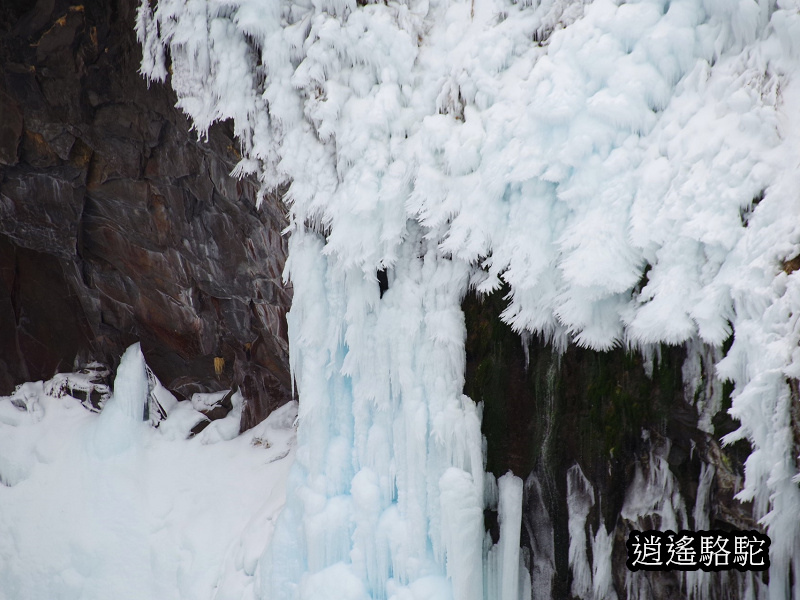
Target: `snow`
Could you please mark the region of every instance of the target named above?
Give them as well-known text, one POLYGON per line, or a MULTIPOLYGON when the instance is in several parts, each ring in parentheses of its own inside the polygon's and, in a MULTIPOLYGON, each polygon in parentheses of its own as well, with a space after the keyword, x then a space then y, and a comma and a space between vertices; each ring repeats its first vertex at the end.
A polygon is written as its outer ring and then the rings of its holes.
MULTIPOLYGON (((256 172, 266 191, 289 182, 290 254, 287 274, 296 290, 289 338, 301 410, 296 485, 290 492, 303 505, 284 514, 290 553, 262 579, 262 594, 289 597, 307 579, 330 568, 349 569, 374 595, 415 595, 413 582, 439 574, 458 587, 470 561, 452 556, 451 526, 442 513, 454 485, 466 491, 471 480, 478 506, 484 497, 477 408, 462 396, 464 327, 458 303, 470 287, 487 292, 507 282, 511 293, 503 318, 519 331, 541 334, 560 350, 570 343, 602 350, 623 344, 651 356, 655 343, 708 345, 719 377, 735 383, 732 412, 742 427, 726 441, 747 437, 753 447, 743 492, 772 537, 771 598, 789 597, 789 559, 800 554, 800 505, 787 379, 800 377, 800 332, 794 315, 800 301, 798 275, 782 266, 800 253, 797 158, 800 122, 793 108, 800 100, 800 14, 797 0, 670 0, 613 1, 409 0, 370 4, 332 0, 161 0, 140 6, 137 31, 143 47, 142 71, 150 80, 165 81, 170 60, 172 87, 201 135, 215 119, 233 118, 245 157, 237 172, 256 172), (354 518, 352 484, 365 467, 354 492, 372 513, 371 522, 354 518), (366 531, 376 533, 378 564, 367 562, 366 531), (378 269, 388 269, 390 286, 382 299, 375 280, 378 269), (360 531, 349 543, 323 545, 319 556, 316 543, 360 531), (733 333, 734 344, 724 359, 715 353, 733 333), (320 513, 340 519, 334 524, 319 523, 320 513), (271 576, 287 583, 272 589, 271 576)), ((666 497, 649 497, 643 489, 627 510, 657 509, 665 521, 677 522, 680 510, 666 497)), ((471 532, 473 504, 464 497, 464 527, 471 532)), ((651 485, 670 486, 666 474, 656 468, 651 485)), ((581 574, 579 593, 590 593, 581 574)))
MULTIPOLYGON (((55 397, 44 392, 53 382, 24 384, 11 396, 0 399, 0 598, 7 600, 30 598, 101 600, 107 599, 253 598, 253 576, 285 498, 286 481, 294 453, 294 402, 278 410, 259 426, 229 441, 185 439, 194 422, 184 421, 183 435, 179 439, 161 429, 172 422, 173 410, 157 430, 141 420, 149 386, 144 361, 137 343, 126 351, 118 370, 113 393, 100 415, 87 411, 78 400, 68 395, 55 397)), ((70 377, 80 381, 80 373, 70 377)))

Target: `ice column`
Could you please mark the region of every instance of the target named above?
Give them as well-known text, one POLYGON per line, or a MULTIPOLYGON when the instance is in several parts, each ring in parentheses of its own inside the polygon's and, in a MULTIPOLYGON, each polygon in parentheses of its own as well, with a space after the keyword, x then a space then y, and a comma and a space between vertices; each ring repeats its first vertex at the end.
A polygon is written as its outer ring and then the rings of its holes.
MULTIPOLYGON (((273 600, 296 598, 318 600, 323 590, 334 590, 336 598, 456 598, 460 600, 479 600, 483 597, 484 525, 484 460, 479 408, 463 394, 465 325, 459 302, 469 274, 466 264, 441 257, 420 228, 409 224, 409 240, 399 248, 397 260, 388 272, 389 287, 381 297, 375 273, 345 265, 338 257, 325 255, 323 238, 312 230, 300 229, 290 238, 290 268, 294 285, 293 307, 288 317, 292 368, 300 399, 297 459, 285 510, 276 529, 271 549, 260 563, 261 597, 273 600)), ((522 483, 510 474, 500 481, 504 599, 516 600, 519 575, 519 539, 522 483)))
POLYGON ((114 382, 114 398, 113 403, 121 413, 133 421, 142 421, 149 391, 145 359, 141 351, 141 345, 137 342, 126 349, 121 359, 114 382))
POLYGON ((499 490, 500 547, 501 567, 501 591, 500 600, 517 600, 519 596, 520 529, 523 492, 522 480, 509 472, 498 480, 499 490))
POLYGON ((139 343, 135 343, 126 350, 122 357, 115 377, 113 395, 106 403, 97 421, 92 440, 94 451, 98 457, 111 456, 120 453, 133 445, 142 426, 145 405, 148 399, 148 383, 146 365, 139 343))
POLYGON ((595 502, 594 489, 577 464, 567 470, 567 492, 569 543, 569 565, 573 575, 572 587, 571 591, 572 595, 587 600, 591 599, 592 583, 592 571, 588 560, 587 551, 586 525, 589 513, 595 502))

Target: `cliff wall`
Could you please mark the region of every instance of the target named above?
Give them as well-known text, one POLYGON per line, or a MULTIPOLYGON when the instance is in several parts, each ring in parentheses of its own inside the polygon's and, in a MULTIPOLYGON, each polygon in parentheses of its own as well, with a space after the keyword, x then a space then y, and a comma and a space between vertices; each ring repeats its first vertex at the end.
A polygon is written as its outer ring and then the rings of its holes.
POLYGON ((212 127, 207 140, 199 141, 176 105, 170 85, 148 87, 137 71, 141 54, 133 30, 136 2, 125 0, 75 2, 10 0, 0 7, 0 338, 0 394, 7 394, 21 381, 50 378, 56 371, 70 371, 94 360, 113 366, 127 345, 139 340, 149 365, 169 389, 186 398, 196 391, 214 391, 238 385, 247 401, 241 426, 251 426, 290 397, 285 315, 292 293, 281 282, 287 242, 281 235, 285 220, 279 196, 270 197, 256 210, 257 181, 232 179, 229 174, 239 157, 232 133, 224 124, 212 127))

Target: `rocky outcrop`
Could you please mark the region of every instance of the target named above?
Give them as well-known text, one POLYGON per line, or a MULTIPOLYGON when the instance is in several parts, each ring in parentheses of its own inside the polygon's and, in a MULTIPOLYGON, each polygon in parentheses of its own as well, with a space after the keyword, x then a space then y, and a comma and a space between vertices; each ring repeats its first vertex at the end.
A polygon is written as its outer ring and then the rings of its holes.
POLYGON ((253 426, 290 397, 285 315, 291 296, 281 281, 287 243, 280 234, 285 222, 279 196, 272 196, 256 209, 257 181, 232 179, 229 174, 238 159, 237 145, 227 124, 213 127, 206 140, 198 141, 175 103, 169 84, 149 89, 137 72, 140 53, 133 31, 136 2, 129 0, 91 0, 80 4, 61 0, 39 0, 33 9, 28 1, 13 0, 0 6, 0 353, 0 395, 24 380, 50 379, 56 371, 72 371, 94 360, 113 365, 127 345, 139 340, 148 363, 164 385, 180 397, 238 386, 246 401, 241 426, 253 426))
MULTIPOLYGON (((464 393, 483 404, 483 430, 487 440, 487 469, 498 477, 511 470, 525 481, 521 543, 535 598, 694 598, 715 599, 747 597, 743 589, 763 585, 763 573, 725 572, 687 575, 679 571, 629 572, 625 545, 631 531, 666 530, 673 515, 679 527, 691 530, 762 530, 752 517, 752 505, 734 499, 743 485, 744 461, 751 450, 744 441, 723 448, 718 440, 738 426, 728 415, 730 388, 713 378, 714 351, 698 343, 681 346, 662 346, 649 360, 620 348, 605 353, 571 346, 561 355, 539 339, 523 339, 500 320, 506 289, 480 299, 470 296, 463 303, 467 328, 467 379, 464 393), (611 581, 592 581, 592 569, 610 560, 611 581), (583 580, 576 576, 575 560, 584 560, 583 580)), ((491 528, 496 517, 487 513, 487 525, 491 528)))

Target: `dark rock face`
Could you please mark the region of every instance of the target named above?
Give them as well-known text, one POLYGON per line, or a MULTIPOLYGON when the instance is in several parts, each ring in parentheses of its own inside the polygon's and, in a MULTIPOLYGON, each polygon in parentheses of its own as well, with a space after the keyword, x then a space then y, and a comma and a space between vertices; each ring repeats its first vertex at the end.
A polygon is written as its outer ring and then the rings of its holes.
POLYGON ((279 196, 270 197, 256 210, 257 182, 233 179, 228 175, 238 159, 237 145, 225 124, 212 128, 207 141, 197 142, 182 114, 174 108, 175 98, 168 85, 149 88, 137 72, 140 53, 133 31, 135 0, 90 0, 80 5, 61 0, 11 0, 0 5, 0 325, 0 394, 7 394, 20 381, 42 379, 95 360, 114 365, 127 345, 139 340, 149 365, 163 383, 180 397, 196 391, 215 391, 238 385, 247 402, 241 425, 249 428, 290 397, 285 315, 292 294, 281 283, 287 243, 280 233, 285 224, 279 196))
MULTIPOLYGON (((588 480, 592 497, 584 525, 587 557, 591 567, 594 536, 603 526, 613 540, 611 559, 613 587, 618 598, 698 598, 718 599, 743 597, 744 579, 739 572, 711 573, 699 589, 692 592, 679 571, 629 572, 625 543, 631 530, 665 529, 659 502, 682 513, 686 529, 761 530, 752 516, 752 506, 733 498, 741 488, 749 447, 743 441, 723 449, 718 440, 738 426, 727 414, 730 390, 722 386, 721 403, 706 415, 714 426, 713 434, 701 426, 699 410, 708 390, 693 390, 696 398, 687 400, 686 371, 688 348, 664 346, 649 370, 641 356, 619 349, 602 353, 570 346, 561 356, 537 339, 524 341, 499 319, 506 289, 485 298, 467 297, 463 304, 467 328, 467 379, 464 393, 483 404, 483 430, 488 442, 487 469, 500 476, 511 470, 525 481, 521 542, 535 598, 572 598, 575 593, 569 559, 569 478, 574 469, 588 480)), ((702 364, 704 382, 711 375, 711 360, 702 364)))

